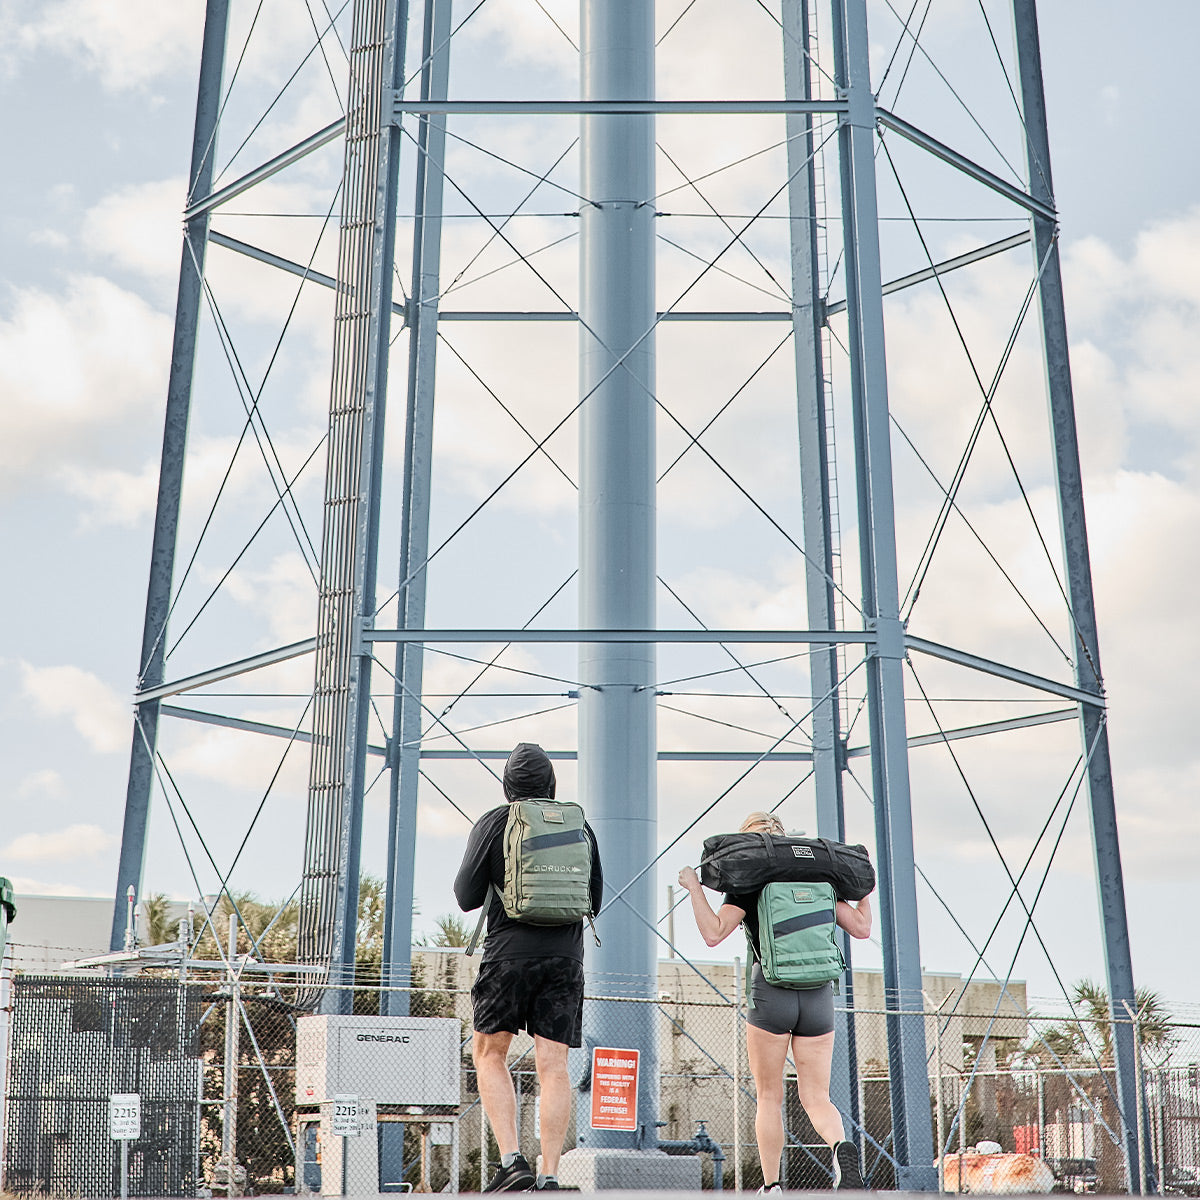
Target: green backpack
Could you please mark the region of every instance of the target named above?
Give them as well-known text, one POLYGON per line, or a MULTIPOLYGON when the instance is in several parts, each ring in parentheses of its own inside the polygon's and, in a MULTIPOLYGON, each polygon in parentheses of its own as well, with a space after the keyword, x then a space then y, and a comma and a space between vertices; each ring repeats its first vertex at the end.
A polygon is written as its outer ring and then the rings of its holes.
MULTIPOLYGON (((591 845, 585 832, 583 810, 578 804, 544 799, 526 799, 510 802, 503 838, 504 858, 504 889, 498 893, 507 917, 528 924, 547 926, 569 924, 592 916, 590 887, 592 860, 591 845)), ((493 885, 466 953, 473 953, 485 921, 493 885)))
POLYGON ((813 988, 840 977, 846 967, 836 937, 836 893, 829 883, 772 882, 763 888, 758 901, 759 945, 757 954, 763 978, 774 986, 796 989, 813 988))
POLYGON ((505 913, 512 919, 536 925, 556 925, 572 923, 591 915, 590 889, 591 849, 584 828, 584 815, 580 805, 543 799, 526 799, 510 803, 504 838, 505 883, 501 898, 505 913))

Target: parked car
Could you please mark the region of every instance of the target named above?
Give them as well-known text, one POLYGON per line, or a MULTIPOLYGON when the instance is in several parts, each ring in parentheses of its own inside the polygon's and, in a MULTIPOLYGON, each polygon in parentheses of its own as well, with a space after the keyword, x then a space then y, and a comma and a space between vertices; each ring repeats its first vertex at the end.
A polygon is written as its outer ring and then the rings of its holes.
POLYGON ((1045 1161, 1054 1173, 1056 1182, 1054 1188, 1055 1192, 1070 1192, 1078 1194, 1093 1193, 1097 1190, 1097 1166, 1095 1158, 1088 1157, 1078 1158, 1055 1158, 1047 1157, 1045 1161))

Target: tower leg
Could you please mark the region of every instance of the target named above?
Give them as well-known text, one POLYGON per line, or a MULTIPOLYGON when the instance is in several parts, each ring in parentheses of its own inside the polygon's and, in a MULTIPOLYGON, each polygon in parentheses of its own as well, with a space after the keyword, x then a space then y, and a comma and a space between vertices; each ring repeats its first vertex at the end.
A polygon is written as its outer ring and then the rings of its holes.
MULTIPOLYGON (((1036 262, 1042 270, 1039 285, 1040 313, 1054 450, 1060 523, 1074 636, 1075 678, 1079 687, 1098 694, 1103 691, 1059 256, 1056 227, 1050 219, 1036 215, 1032 219, 1036 262)), ((1129 1014, 1136 1005, 1106 719, 1101 707, 1083 704, 1080 709, 1102 927, 1118 1089, 1121 1105, 1127 1178, 1132 1191, 1138 1192, 1137 1114, 1138 1104, 1135 1032, 1129 1014)), ((1035 0, 1012 0, 1031 195, 1054 208, 1054 198, 1035 0)))
POLYGON ((858 488, 858 517, 864 615, 878 637, 867 662, 868 695, 888 1040, 893 1149, 897 1164, 897 1187, 909 1190, 936 1189, 925 1038, 903 680, 904 632, 900 621, 874 154, 875 108, 870 82, 866 0, 834 0, 835 69, 838 85, 845 89, 849 110, 838 131, 858 488))
MULTIPOLYGON (((413 278, 411 294, 408 397, 400 565, 399 609, 402 629, 424 628, 432 464, 432 451, 446 126, 444 114, 428 114, 421 117, 417 169, 413 278)), ((423 645, 403 642, 397 649, 392 756, 390 778, 389 859, 384 918, 383 978, 386 986, 406 987, 410 982, 417 809, 423 712, 422 707, 423 645)), ((448 85, 452 0, 426 0, 423 54, 422 100, 446 99, 448 85)), ((386 992, 381 1001, 387 1015, 408 1015, 410 997, 408 991, 386 992)))
MULTIPOLYGON (((811 629, 835 629, 837 617, 833 579, 834 557, 830 476, 833 466, 827 435, 827 397, 822 336, 822 287, 818 272, 816 178, 812 116, 790 113, 786 122, 793 303, 792 312, 797 394, 808 623, 811 629)), ((813 763, 818 835, 844 841, 844 826, 839 717, 838 649, 815 647, 810 659, 813 736, 813 763)), ((845 935, 840 933, 846 965, 840 1000, 846 1011, 837 1011, 830 1097, 855 1126, 860 1125, 853 1001, 851 947, 845 935)), ((811 100, 809 0, 783 0, 782 21, 785 98, 811 100)))
MULTIPOLYGON (((139 691, 155 687, 163 683, 168 626, 184 468, 209 222, 207 209, 185 223, 179 279, 149 580, 138 676, 139 691)), ((111 952, 124 947, 127 889, 140 898, 161 701, 149 700, 136 707, 110 944, 111 952)), ((229 0, 207 0, 189 180, 189 201, 206 197, 211 191, 215 168, 217 132, 229 19, 229 0)))

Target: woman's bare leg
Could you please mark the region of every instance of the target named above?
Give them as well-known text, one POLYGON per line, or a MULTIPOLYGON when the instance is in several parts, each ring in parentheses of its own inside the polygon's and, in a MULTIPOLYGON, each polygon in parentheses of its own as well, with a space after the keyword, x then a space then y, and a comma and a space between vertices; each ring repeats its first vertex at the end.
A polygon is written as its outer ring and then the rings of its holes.
POLYGON ((792 1053, 797 1073, 797 1089, 800 1101, 818 1135, 831 1146, 844 1139, 844 1128, 840 1113, 831 1101, 829 1095, 834 1032, 813 1037, 794 1036, 791 1040, 792 1053))
POLYGON ((789 1046, 788 1034, 773 1034, 748 1024, 746 1031, 748 1062, 756 1084, 757 1100, 755 1125, 764 1185, 778 1182, 784 1138, 782 1115, 783 1091, 783 1073, 789 1046))

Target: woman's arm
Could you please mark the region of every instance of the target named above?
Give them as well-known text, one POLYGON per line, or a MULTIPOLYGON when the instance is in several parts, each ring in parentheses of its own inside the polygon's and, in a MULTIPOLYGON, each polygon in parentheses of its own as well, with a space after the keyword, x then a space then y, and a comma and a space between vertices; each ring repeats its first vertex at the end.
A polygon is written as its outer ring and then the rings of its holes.
POLYGON ((865 939, 870 935, 873 921, 872 910, 869 897, 864 897, 855 905, 839 899, 836 904, 836 923, 852 937, 858 939, 865 939))
POLYGON ((716 912, 712 910, 696 873, 692 867, 685 867, 679 872, 678 881, 689 893, 696 924, 707 945, 713 947, 723 941, 742 922, 746 911, 734 905, 726 903, 716 912))

